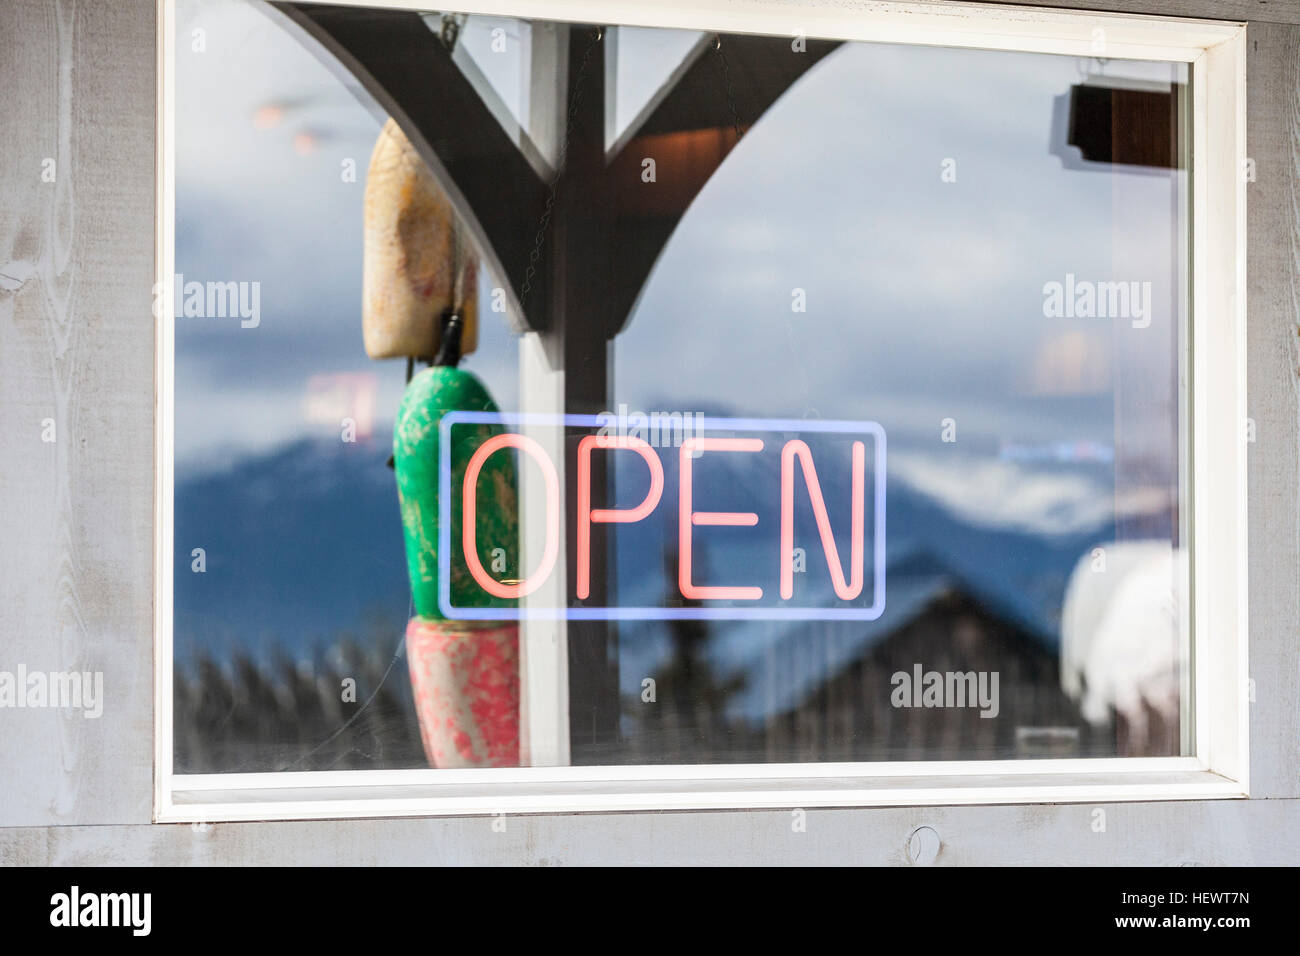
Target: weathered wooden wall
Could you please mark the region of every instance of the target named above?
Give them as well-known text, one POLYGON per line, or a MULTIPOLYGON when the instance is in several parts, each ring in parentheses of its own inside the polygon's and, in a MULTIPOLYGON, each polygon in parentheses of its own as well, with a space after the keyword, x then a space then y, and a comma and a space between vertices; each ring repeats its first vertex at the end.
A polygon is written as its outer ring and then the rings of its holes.
POLYGON ((0 151, 0 530, 0 669, 103 671, 104 714, 96 720, 54 709, 0 709, 0 824, 17 825, 147 823, 151 818, 152 752, 153 321, 155 17, 151 2, 108 3, 67 0, 8 0, 0 6, 0 84, 5 102, 0 151), (42 179, 52 159, 54 182, 42 179))
POLYGON ((1104 832, 1095 832, 1093 806, 845 809, 807 810, 806 832, 793 832, 791 811, 703 812, 518 817, 507 820, 505 832, 494 832, 490 817, 211 825, 206 830, 184 825, 0 829, 0 864, 257 865, 657 865, 909 865, 908 838, 919 825, 934 828, 940 840, 937 856, 915 862, 956 865, 1241 865, 1293 862, 1300 857, 1300 840, 1293 801, 1259 800, 1239 802, 1107 805, 1104 832))
POLYGON ((933 825, 942 839, 938 863, 1275 863, 1300 861, 1300 246, 1300 0, 1042 0, 1046 6, 1250 19, 1249 148, 1258 176, 1250 188, 1250 412, 1258 426, 1250 464, 1252 744, 1252 801, 1107 806, 1107 832, 1094 832, 1090 806, 1043 806, 809 811, 807 833, 792 833, 788 812, 750 812, 540 816, 511 820, 503 835, 482 818, 217 825, 209 829, 150 825, 152 732, 153 248, 155 17, 154 0, 6 0, 0 7, 0 84, 6 103, 0 150, 0 633, 0 669, 102 670, 106 681, 104 715, 94 721, 52 710, 0 710, 0 863, 558 863, 907 863, 906 842, 915 825, 933 825), (44 159, 55 160, 55 183, 41 182, 44 159), (44 419, 54 419, 56 441, 42 441, 44 419))
POLYGON ((1250 717, 1252 794, 1261 797, 1300 797, 1300 466, 1300 127, 1300 26, 1252 23, 1248 31, 1248 156, 1255 160, 1256 181, 1248 185, 1248 412, 1256 426, 1256 439, 1249 452, 1250 622, 1250 674, 1256 689, 1250 717))
MULTIPOLYGON (((1300 3, 1295 0, 1038 0, 1034 3, 1026 3, 1019 0, 987 0, 991 3, 1022 6, 1039 6, 1049 8, 1212 19, 1300 24, 1300 3)), ((951 2, 968 2, 968 0, 951 0, 951 2)))

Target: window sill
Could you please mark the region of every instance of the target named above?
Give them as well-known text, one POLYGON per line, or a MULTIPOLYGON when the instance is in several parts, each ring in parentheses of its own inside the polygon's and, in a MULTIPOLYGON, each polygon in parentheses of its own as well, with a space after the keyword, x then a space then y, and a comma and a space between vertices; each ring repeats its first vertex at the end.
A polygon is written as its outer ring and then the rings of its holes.
POLYGON ((174 790, 155 818, 161 823, 421 816, 678 810, 1127 802, 1245 798, 1248 794, 1243 784, 1203 768, 1194 758, 1123 759, 891 764, 808 767, 797 765, 712 767, 541 768, 509 770, 428 771, 424 770, 179 776, 173 779, 174 790))

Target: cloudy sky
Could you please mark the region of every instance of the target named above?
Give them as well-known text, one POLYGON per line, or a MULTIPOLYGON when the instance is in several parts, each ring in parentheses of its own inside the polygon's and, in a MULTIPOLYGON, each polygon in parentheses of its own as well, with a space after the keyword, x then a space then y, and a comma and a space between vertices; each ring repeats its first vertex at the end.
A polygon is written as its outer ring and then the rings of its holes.
MULTIPOLYGON (((1182 174, 1068 169, 1053 141, 1053 120, 1071 86, 1091 72, 1166 83, 1177 77, 1170 66, 998 52, 851 44, 831 55, 788 91, 744 139, 696 200, 664 251, 614 352, 614 401, 645 410, 731 410, 735 415, 867 419, 882 423, 890 439, 890 471, 975 521, 1051 532, 1086 526, 1116 508, 1149 509, 1160 493, 1122 480, 1118 504, 1113 469, 1105 460, 1077 461, 1069 448, 1114 449, 1119 428, 1122 460, 1137 456, 1158 484, 1172 479, 1168 420, 1175 402, 1176 216, 1182 174), (1102 319, 1052 319, 1043 315, 1043 285, 1071 274, 1085 281, 1151 281, 1154 304, 1150 328, 1102 319), (957 443, 940 442, 941 422, 955 419, 957 443), (791 311, 793 289, 805 290, 807 312, 791 311), (956 182, 941 177, 947 159, 955 162, 956 182)), ((181 473, 218 466, 304 436, 336 433, 329 416, 311 412, 322 374, 373 385, 377 441, 390 426, 404 385, 401 361, 370 362, 360 342, 361 220, 366 165, 384 116, 337 67, 274 14, 243 0, 180 0, 177 63, 177 268, 187 279, 260 281, 262 320, 254 330, 227 319, 180 319, 177 332, 177 467, 181 473), (341 173, 355 163, 355 183, 341 173)), ((618 32, 614 134, 693 44, 696 34, 626 29, 618 32)), ((508 110, 526 115, 527 24, 471 17, 462 44, 508 110), (505 52, 490 50, 495 28, 505 30, 505 52)), ((484 378, 503 408, 519 408, 517 339, 487 312, 479 350, 465 365, 484 378)))

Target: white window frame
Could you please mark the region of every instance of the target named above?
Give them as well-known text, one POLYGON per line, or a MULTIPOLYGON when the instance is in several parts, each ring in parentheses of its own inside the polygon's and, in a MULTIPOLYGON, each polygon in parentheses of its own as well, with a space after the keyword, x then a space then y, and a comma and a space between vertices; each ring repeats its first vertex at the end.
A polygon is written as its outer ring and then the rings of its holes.
MULTIPOLYGON (((736 0, 456 0, 457 12, 621 25, 1092 56, 1103 39, 1107 56, 1191 64, 1192 234, 1190 535, 1194 736, 1191 757, 855 763, 585 767, 551 766, 464 770, 404 770, 177 775, 173 770, 173 487, 174 343, 172 285, 174 270, 174 0, 159 0, 156 273, 162 294, 156 336, 155 637, 155 821, 177 822, 592 811, 1142 801, 1248 797, 1249 788, 1247 700, 1246 263, 1246 24, 1240 23, 943 2, 736 0)), ((427 9, 429 4, 405 0, 345 0, 348 6, 427 9)))

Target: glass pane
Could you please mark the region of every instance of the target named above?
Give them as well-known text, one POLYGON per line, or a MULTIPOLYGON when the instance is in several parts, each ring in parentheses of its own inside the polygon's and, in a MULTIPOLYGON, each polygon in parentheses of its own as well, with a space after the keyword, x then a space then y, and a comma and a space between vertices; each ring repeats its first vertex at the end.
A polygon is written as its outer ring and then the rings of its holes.
POLYGON ((337 7, 275 8, 245 0, 180 0, 177 31, 175 758, 178 772, 589 764, 764 763, 1175 755, 1190 752, 1187 557, 1188 70, 1180 65, 988 51, 625 29, 337 7))
MULTIPOLYGON (((659 676, 658 703, 627 708, 622 726, 633 761, 954 759, 1180 753, 1180 674, 1185 664, 1179 615, 1187 560, 1179 547, 1180 330, 1186 308, 1185 169, 1177 167, 1176 112, 1187 71, 1166 64, 1077 62, 1067 57, 846 43, 771 107, 698 195, 668 243, 614 352, 618 398, 630 409, 878 421, 888 435, 887 611, 872 623, 623 624, 619 644, 623 695, 634 701, 643 678, 659 676), (1117 132, 1161 146, 1160 165, 1084 161, 1067 141, 1071 106, 1092 89, 1110 95, 1117 132), (957 675, 977 675, 980 707, 954 707, 957 675), (1145 127, 1147 99, 1157 106, 1160 128, 1145 127), (925 695, 943 677, 944 694, 925 695)), ((832 585, 813 522, 800 527, 809 588, 832 585)), ((746 534, 757 551, 779 552, 776 515, 746 534)), ((719 491, 760 479, 755 468, 718 468, 719 491)), ((828 502, 847 501, 846 473, 821 476, 828 502)))

